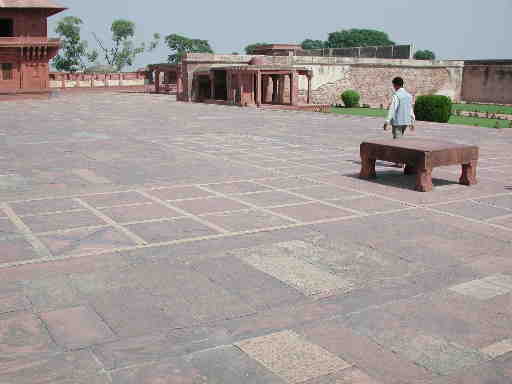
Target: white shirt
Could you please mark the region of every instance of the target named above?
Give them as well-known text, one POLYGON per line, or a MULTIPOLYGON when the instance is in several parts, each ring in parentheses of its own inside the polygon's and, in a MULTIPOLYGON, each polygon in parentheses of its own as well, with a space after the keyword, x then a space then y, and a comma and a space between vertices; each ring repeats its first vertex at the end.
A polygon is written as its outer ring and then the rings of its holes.
MULTIPOLYGON (((395 91, 392 98, 392 102, 389 108, 388 115, 386 121, 387 124, 390 124, 396 113, 399 106, 399 99, 395 91)), ((411 110, 411 119, 413 124, 416 119, 413 108, 411 110)))

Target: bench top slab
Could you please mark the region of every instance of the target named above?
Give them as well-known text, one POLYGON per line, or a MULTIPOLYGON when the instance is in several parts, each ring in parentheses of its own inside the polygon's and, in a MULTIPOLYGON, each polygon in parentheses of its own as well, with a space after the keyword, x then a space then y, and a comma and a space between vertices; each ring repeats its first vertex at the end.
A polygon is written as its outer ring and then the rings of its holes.
POLYGON ((478 149, 478 147, 473 145, 467 145, 444 141, 427 139, 410 139, 402 139, 396 140, 392 139, 376 140, 369 140, 362 143, 362 145, 377 146, 391 148, 399 150, 410 150, 422 152, 434 152, 441 151, 460 150, 467 149, 471 150, 478 149))
POLYGON ((361 156, 381 160, 414 165, 422 169, 431 169, 435 167, 459 164, 468 164, 478 160, 479 156, 479 149, 477 146, 454 143, 445 141, 426 139, 407 139, 394 140, 392 139, 380 140, 372 140, 366 141, 361 144, 361 156))

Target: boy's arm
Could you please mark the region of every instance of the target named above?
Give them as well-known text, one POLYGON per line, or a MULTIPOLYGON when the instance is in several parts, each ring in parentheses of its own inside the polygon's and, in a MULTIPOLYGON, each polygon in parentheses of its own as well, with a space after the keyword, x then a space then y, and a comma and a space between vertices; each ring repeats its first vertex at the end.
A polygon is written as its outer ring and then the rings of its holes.
POLYGON ((396 96, 397 95, 393 95, 392 102, 389 108, 388 115, 384 125, 384 130, 387 130, 388 126, 391 122, 396 113, 396 111, 398 107, 398 100, 396 96))
POLYGON ((411 131, 414 131, 415 129, 415 123, 416 119, 413 107, 411 110, 411 127, 410 125, 411 131))

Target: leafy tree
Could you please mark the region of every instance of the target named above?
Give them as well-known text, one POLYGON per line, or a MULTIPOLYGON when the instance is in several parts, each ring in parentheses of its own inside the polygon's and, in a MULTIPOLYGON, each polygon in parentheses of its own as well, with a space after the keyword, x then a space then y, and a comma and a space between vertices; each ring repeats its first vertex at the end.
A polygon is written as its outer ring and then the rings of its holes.
POLYGON ((168 47, 172 52, 168 57, 168 62, 172 63, 176 63, 180 62, 183 56, 187 53, 214 53, 207 40, 193 39, 180 35, 176 34, 171 34, 167 36, 166 35, 165 40, 168 47))
POLYGON ((303 41, 301 45, 303 49, 307 50, 320 49, 327 48, 327 42, 326 42, 322 40, 315 40, 307 39, 303 41))
POLYGON ((133 39, 135 35, 135 24, 131 21, 122 19, 118 19, 113 22, 111 26, 112 38, 113 46, 110 48, 106 47, 102 40, 95 34, 93 34, 102 52, 107 63, 118 71, 121 71, 124 67, 133 65, 134 58, 147 50, 150 51, 154 49, 158 46, 160 38, 160 34, 156 33, 153 36, 153 40, 149 44, 147 48, 145 43, 143 43, 139 46, 135 46, 133 39))
POLYGON ((60 20, 57 25, 55 32, 62 38, 62 48, 59 54, 53 60, 53 64, 58 71, 62 71, 75 72, 79 70, 85 70, 89 62, 95 62, 99 54, 94 50, 88 53, 88 45, 86 41, 81 40, 81 26, 84 22, 79 18, 71 16, 67 16, 60 20))
POLYGON ((395 43, 389 39, 388 34, 382 31, 367 29, 350 29, 348 30, 342 30, 330 33, 329 32, 328 43, 329 48, 361 47, 370 46, 381 46, 394 45, 395 43))
POLYGON ((429 50, 419 50, 414 54, 414 58, 418 60, 435 60, 436 58, 436 57, 435 53, 429 50))
POLYGON ((251 55, 249 54, 253 54, 254 50, 258 47, 264 45, 268 45, 268 43, 255 43, 246 46, 245 49, 246 54, 251 55))

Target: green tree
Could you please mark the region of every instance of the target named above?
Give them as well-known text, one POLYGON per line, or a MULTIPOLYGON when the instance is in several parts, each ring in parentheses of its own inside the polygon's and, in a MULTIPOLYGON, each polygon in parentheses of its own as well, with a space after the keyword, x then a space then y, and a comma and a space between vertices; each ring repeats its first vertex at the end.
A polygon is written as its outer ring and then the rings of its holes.
POLYGON ((59 71, 75 72, 79 70, 85 70, 89 62, 95 62, 98 56, 98 52, 95 50, 88 52, 88 45, 86 41, 81 40, 81 26, 83 23, 82 19, 72 16, 67 16, 60 20, 57 25, 55 31, 60 37, 62 41, 62 48, 57 56, 53 60, 54 67, 59 71))
POLYGON ((176 34, 171 34, 165 37, 166 44, 172 53, 168 57, 168 62, 172 63, 176 63, 180 62, 183 56, 187 53, 214 53, 207 40, 193 39, 180 35, 176 34))
POLYGON ((112 22, 111 29, 113 46, 109 48, 103 42, 94 32, 93 35, 97 42, 104 56, 105 60, 110 66, 114 67, 116 71, 121 71, 124 67, 133 65, 134 59, 145 51, 150 51, 154 49, 158 46, 160 39, 160 34, 156 33, 153 36, 153 40, 146 46, 145 42, 138 46, 135 46, 133 39, 135 35, 135 25, 132 21, 121 19, 119 19, 112 22))
POLYGON ((367 29, 350 29, 348 30, 342 30, 330 33, 329 32, 328 43, 329 48, 361 47, 370 46, 380 46, 395 45, 395 43, 390 40, 388 34, 382 31, 367 29))
POLYGON ((320 49, 327 48, 327 44, 325 41, 321 40, 315 40, 307 39, 303 41, 301 45, 303 49, 307 50, 320 49))
POLYGON ((435 60, 436 58, 436 57, 435 53, 429 50, 419 50, 414 54, 414 58, 418 60, 435 60))
POLYGON ((264 45, 268 45, 268 43, 253 43, 255 44, 250 44, 245 47, 245 51, 247 55, 253 54, 254 50, 258 47, 264 45))

